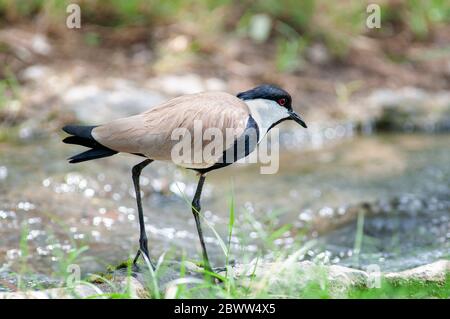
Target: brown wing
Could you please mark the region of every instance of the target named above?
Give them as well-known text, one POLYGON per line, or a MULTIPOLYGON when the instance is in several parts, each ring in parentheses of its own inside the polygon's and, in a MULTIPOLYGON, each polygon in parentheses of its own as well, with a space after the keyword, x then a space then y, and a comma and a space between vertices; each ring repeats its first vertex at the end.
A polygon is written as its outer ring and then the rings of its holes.
MULTIPOLYGON (((101 144, 119 152, 140 153, 157 160, 171 160, 171 149, 180 141, 171 139, 172 132, 178 128, 184 128, 194 137, 194 123, 202 123, 202 133, 208 128, 217 128, 224 136, 232 134, 236 137, 242 134, 245 129, 249 115, 248 107, 244 102, 231 94, 220 92, 208 92, 182 96, 172 99, 141 114, 113 121, 107 124, 96 127, 92 132, 93 137, 101 144)), ((227 138, 224 148, 231 146, 233 141, 227 138)), ((206 141, 200 146, 203 147, 210 142, 206 141)))

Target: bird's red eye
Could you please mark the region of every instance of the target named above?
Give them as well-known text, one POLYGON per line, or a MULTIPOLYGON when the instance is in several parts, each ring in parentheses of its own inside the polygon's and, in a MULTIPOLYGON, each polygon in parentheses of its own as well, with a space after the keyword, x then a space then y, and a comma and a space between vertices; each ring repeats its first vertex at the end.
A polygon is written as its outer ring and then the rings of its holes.
POLYGON ((278 104, 282 106, 284 106, 286 103, 286 99, 284 98, 282 98, 278 100, 278 104))

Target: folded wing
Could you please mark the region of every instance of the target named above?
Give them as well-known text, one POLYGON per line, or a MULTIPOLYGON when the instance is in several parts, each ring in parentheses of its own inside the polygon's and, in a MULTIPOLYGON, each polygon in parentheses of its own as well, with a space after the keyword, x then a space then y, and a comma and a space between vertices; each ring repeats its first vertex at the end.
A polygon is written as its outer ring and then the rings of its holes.
MULTIPOLYGON (((213 128, 221 133, 223 137, 223 151, 232 145, 234 140, 231 136, 237 138, 244 132, 249 116, 248 106, 241 100, 231 94, 220 92, 208 92, 182 96, 172 99, 141 114, 113 121, 107 124, 96 127, 92 131, 92 135, 96 141, 109 148, 118 152, 139 153, 156 160, 171 160, 171 152, 175 144, 179 143, 183 131, 192 137, 201 130, 202 136, 208 128, 213 128)), ((196 152, 201 151, 210 141, 201 138, 201 143, 197 143, 197 147, 192 151, 196 152)))

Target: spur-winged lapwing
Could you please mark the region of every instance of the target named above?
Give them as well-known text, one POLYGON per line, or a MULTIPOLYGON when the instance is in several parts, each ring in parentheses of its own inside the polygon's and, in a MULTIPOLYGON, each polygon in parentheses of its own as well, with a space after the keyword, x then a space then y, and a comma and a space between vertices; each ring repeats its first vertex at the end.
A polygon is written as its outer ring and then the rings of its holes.
MULTIPOLYGON (((140 228, 140 248, 134 260, 134 265, 142 252, 154 267, 149 257, 142 206, 139 179, 142 169, 155 160, 170 161, 174 162, 172 150, 179 141, 173 139, 172 133, 177 129, 183 128, 193 133, 195 123, 200 121, 203 131, 209 128, 214 128, 226 135, 226 131, 231 131, 232 141, 225 141, 216 156, 207 160, 176 162, 180 166, 197 171, 200 177, 192 203, 192 212, 194 216, 201 245, 206 270, 211 271, 203 236, 200 219, 200 199, 205 178, 207 172, 226 166, 250 154, 265 134, 276 125, 286 120, 293 120, 302 126, 307 127, 302 118, 293 111, 291 96, 284 90, 273 85, 263 85, 241 93, 236 96, 222 92, 208 92, 181 96, 156 106, 143 113, 130 117, 118 119, 106 124, 94 126, 67 125, 62 130, 71 135, 63 140, 64 143, 82 145, 91 149, 68 159, 71 164, 111 156, 121 152, 128 153, 147 158, 132 168, 132 178, 135 190, 140 228)), ((200 143, 200 147, 194 148, 194 152, 200 152, 206 147, 207 143, 200 143)))

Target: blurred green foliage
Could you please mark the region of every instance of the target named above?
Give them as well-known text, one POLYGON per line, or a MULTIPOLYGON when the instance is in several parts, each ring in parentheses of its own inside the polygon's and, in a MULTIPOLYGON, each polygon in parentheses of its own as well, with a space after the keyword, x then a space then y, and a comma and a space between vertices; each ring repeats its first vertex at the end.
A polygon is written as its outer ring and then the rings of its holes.
POLYGON ((359 299, 401 299, 438 298, 447 299, 450 295, 450 275, 447 275, 445 281, 441 282, 431 282, 415 280, 406 280, 395 282, 389 281, 385 279, 381 280, 381 288, 371 288, 371 289, 364 287, 349 289, 348 298, 359 299))
MULTIPOLYGON (((0 0, 0 18, 3 23, 29 22, 39 17, 39 21, 45 20, 47 25, 57 28, 65 28, 66 6, 70 3, 78 3, 81 8, 83 25, 95 25, 120 28, 131 26, 148 26, 150 34, 153 27, 179 24, 182 30, 186 24, 192 26, 197 39, 219 39, 223 36, 248 36, 252 39, 251 18, 257 15, 269 18, 269 30, 254 38, 254 42, 269 41, 275 43, 277 48, 276 64, 281 71, 301 69, 303 52, 312 41, 319 41, 325 44, 332 56, 340 58, 345 57, 352 39, 362 34, 378 37, 382 37, 403 30, 410 32, 418 40, 427 39, 438 24, 450 23, 450 0, 390 0, 380 1, 381 9, 381 30, 369 30, 365 23, 367 16, 366 7, 371 1, 350 0, 342 1, 312 0, 267 0, 263 1, 245 0, 238 1, 228 0, 173 0, 169 1, 149 0, 111 0, 107 1, 93 0, 0 0), (287 32, 282 31, 289 28, 295 32, 287 32)), ((98 45, 100 40, 87 36, 86 41, 92 45, 98 45)))
MULTIPOLYGON (((204 15, 213 14, 217 8, 225 8, 225 13, 215 18, 227 20, 231 14, 235 26, 244 15, 251 14, 264 13, 276 20, 289 24, 294 29, 307 33, 335 32, 350 25, 358 25, 354 31, 363 31, 360 25, 364 26, 366 7, 369 1, 350 0, 343 2, 334 2, 323 0, 269 0, 261 1, 245 0, 241 1, 223 0, 173 0, 169 1, 149 0, 111 0, 107 1, 89 0, 0 0, 0 16, 7 22, 27 21, 38 15, 43 15, 50 19, 65 17, 66 6, 71 3, 78 3, 81 8, 84 23, 112 26, 143 25, 152 25, 162 23, 174 23, 182 19, 188 19, 201 23, 204 15)), ((381 1, 382 9, 382 19, 387 21, 398 20, 408 26, 417 34, 426 34, 432 24, 450 22, 450 5, 448 0, 403 0, 401 1, 381 1)))
POLYGON ((415 0, 408 0, 408 7, 406 20, 409 26, 416 36, 423 38, 427 37, 433 24, 441 22, 450 22, 450 2, 446 0, 431 0, 427 1, 415 0))
POLYGON ((7 102, 13 99, 18 99, 19 97, 19 84, 17 79, 11 71, 10 73, 7 69, 5 77, 0 79, 0 110, 4 108, 5 107, 7 102))

